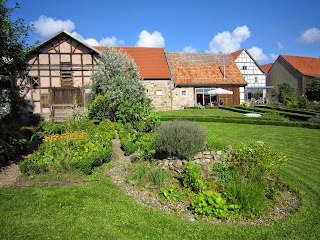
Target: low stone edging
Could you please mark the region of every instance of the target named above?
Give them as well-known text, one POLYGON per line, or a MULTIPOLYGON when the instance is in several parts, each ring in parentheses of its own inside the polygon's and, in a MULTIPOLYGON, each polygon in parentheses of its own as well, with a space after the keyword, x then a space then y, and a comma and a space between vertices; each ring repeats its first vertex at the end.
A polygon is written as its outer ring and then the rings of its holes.
MULTIPOLYGON (((196 164, 197 164, 201 167, 201 171, 204 176, 204 177, 208 177, 211 175, 212 177, 212 167, 213 163, 221 163, 222 153, 222 151, 205 151, 201 152, 196 153, 193 158, 191 161, 196 164)), ((175 157, 169 157, 171 158, 161 159, 163 160, 158 160, 158 166, 171 171, 175 174, 181 174, 188 163, 189 161, 184 159, 180 159, 175 157)))

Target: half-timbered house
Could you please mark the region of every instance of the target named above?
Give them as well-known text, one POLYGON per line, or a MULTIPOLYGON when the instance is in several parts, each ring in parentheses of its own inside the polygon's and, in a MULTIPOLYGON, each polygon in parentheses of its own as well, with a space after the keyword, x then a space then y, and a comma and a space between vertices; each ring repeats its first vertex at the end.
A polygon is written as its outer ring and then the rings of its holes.
POLYGON ((249 102, 253 99, 259 103, 264 103, 265 99, 267 96, 267 89, 272 88, 272 86, 267 86, 266 81, 266 74, 254 58, 250 54, 246 49, 242 49, 231 54, 241 73, 248 84, 245 89, 245 100, 249 102), (255 99, 257 91, 261 93, 261 94, 259 99, 255 99))

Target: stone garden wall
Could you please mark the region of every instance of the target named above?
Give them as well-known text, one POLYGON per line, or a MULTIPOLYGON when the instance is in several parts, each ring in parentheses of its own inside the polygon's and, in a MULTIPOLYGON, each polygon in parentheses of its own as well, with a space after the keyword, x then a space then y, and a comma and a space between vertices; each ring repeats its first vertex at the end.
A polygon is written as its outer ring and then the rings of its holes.
MULTIPOLYGON (((203 176, 204 177, 208 178, 208 177, 212 176, 213 167, 213 163, 221 163, 222 156, 222 152, 220 151, 214 152, 216 151, 203 151, 205 152, 200 152, 194 155, 193 159, 191 161, 199 165, 200 165, 203 176)), ((170 170, 175 174, 180 175, 188 163, 188 162, 189 161, 176 158, 168 158, 166 159, 158 160, 158 165, 164 169, 166 169, 170 170)))

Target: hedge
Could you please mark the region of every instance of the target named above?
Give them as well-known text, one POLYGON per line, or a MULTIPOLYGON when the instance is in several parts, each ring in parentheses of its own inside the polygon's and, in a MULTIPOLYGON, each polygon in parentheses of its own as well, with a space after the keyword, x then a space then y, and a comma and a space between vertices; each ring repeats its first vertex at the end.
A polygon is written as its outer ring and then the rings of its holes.
POLYGON ((267 125, 281 126, 296 127, 300 127, 314 129, 320 129, 320 124, 316 123, 302 122, 291 122, 272 120, 263 119, 259 118, 239 117, 233 117, 203 116, 164 116, 160 117, 160 121, 181 120, 193 121, 202 122, 214 122, 233 123, 246 124, 267 125))

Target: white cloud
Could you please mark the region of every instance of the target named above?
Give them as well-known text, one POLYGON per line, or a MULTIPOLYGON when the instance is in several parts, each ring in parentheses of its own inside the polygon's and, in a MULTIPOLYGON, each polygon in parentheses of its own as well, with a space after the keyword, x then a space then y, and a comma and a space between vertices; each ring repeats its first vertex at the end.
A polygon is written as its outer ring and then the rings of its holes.
POLYGON ((92 46, 117 46, 125 43, 124 42, 123 40, 118 40, 116 37, 112 36, 111 38, 107 37, 108 38, 103 38, 99 41, 93 38, 84 39, 81 35, 76 32, 72 32, 71 35, 80 40, 92 46))
POLYGON ((144 30, 140 33, 139 38, 139 39, 136 45, 136 46, 141 47, 163 47, 165 46, 165 42, 160 32, 156 31, 152 32, 154 33, 149 33, 148 31, 144 30))
POLYGON ((59 31, 64 29, 70 32, 74 30, 75 28, 75 24, 70 20, 62 20, 56 19, 42 15, 42 16, 39 17, 37 21, 31 22, 34 28, 35 32, 41 35, 41 37, 48 37, 58 32, 59 31))
POLYGON ((260 63, 263 62, 268 61, 269 59, 269 57, 265 54, 263 53, 262 49, 254 46, 247 50, 249 51, 249 52, 256 61, 260 63))
POLYGON ((218 53, 219 52, 226 53, 230 53, 239 50, 242 42, 243 42, 250 37, 251 33, 248 27, 244 25, 245 26, 241 26, 237 27, 231 34, 229 31, 220 32, 216 35, 214 37, 209 44, 209 52, 214 52, 218 53))
POLYGON ((108 38, 104 38, 100 40, 100 45, 107 46, 116 46, 124 44, 124 40, 118 40, 116 37, 112 36, 111 38, 107 37, 108 38))
POLYGON ((301 42, 309 44, 309 43, 313 43, 319 41, 320 41, 320 29, 319 29, 315 27, 305 30, 302 34, 301 32, 299 40, 301 41, 301 42))
POLYGON ((271 61, 275 61, 278 57, 278 55, 272 53, 270 54, 269 54, 271 59, 273 60, 271 61))
POLYGON ((191 45, 187 45, 189 46, 185 46, 183 49, 183 52, 195 53, 199 51, 195 48, 194 49, 191 45))
POLYGON ((283 49, 284 47, 282 43, 281 42, 277 42, 277 48, 279 49, 283 49))

